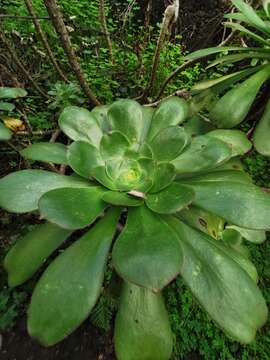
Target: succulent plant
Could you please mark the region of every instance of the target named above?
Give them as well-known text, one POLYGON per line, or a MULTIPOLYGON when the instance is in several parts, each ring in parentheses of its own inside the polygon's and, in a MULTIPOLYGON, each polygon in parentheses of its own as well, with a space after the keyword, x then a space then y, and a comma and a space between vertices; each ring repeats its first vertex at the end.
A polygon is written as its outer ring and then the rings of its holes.
POLYGON ((115 326, 115 349, 119 360, 144 359, 166 360, 171 356, 173 340, 168 317, 161 290, 180 274, 200 304, 224 331, 239 342, 248 343, 253 340, 257 329, 263 325, 267 317, 266 304, 257 286, 257 272, 249 257, 243 239, 259 244, 265 240, 265 230, 270 229, 270 195, 254 185, 242 168, 238 158, 250 149, 251 145, 242 132, 237 130, 214 130, 205 135, 190 137, 188 130, 189 107, 183 99, 171 97, 154 110, 140 105, 133 100, 119 100, 109 106, 98 107, 91 111, 76 107, 68 107, 62 113, 59 120, 60 129, 73 141, 70 145, 51 143, 37 143, 21 151, 29 159, 69 165, 68 176, 38 169, 18 171, 0 179, 0 206, 11 212, 21 213, 39 211, 44 222, 16 243, 4 260, 10 286, 17 286, 29 279, 52 253, 74 232, 73 241, 84 228, 85 233, 57 256, 49 265, 35 286, 28 314, 28 332, 43 345, 49 346, 61 341, 87 319, 101 292, 107 262, 110 257, 115 270, 122 282, 122 286, 115 326))

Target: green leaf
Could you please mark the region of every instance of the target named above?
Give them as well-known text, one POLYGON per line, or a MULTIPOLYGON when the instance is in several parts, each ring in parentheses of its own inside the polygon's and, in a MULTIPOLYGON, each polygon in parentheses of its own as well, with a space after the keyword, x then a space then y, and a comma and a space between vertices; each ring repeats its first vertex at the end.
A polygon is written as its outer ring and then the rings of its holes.
POLYGON ((195 206, 191 206, 187 209, 185 209, 177 213, 177 217, 181 220, 188 225, 205 233, 216 239, 219 239, 221 234, 224 229, 225 221, 221 218, 213 214, 206 211, 195 206))
POLYGON ((24 97, 28 94, 27 93, 24 89, 20 88, 2 87, 0 87, 0 98, 9 99, 15 99, 17 98, 24 97))
POLYGON ((116 355, 119 360, 147 360, 151 359, 160 360, 167 360, 171 358, 173 343, 173 337, 168 316, 163 299, 161 294, 155 294, 147 289, 142 288, 125 282, 122 290, 119 309, 116 319, 115 326, 115 336, 114 334, 116 355))
POLYGON ((40 170, 23 170, 12 173, 6 176, 0 180, 0 206, 11 212, 20 213, 29 212, 38 209, 38 201, 43 194, 54 189, 66 187, 89 187, 90 183, 81 179, 73 177, 61 175, 51 172, 40 170))
POLYGON ((218 139, 212 138, 206 135, 203 135, 196 138, 192 141, 190 145, 179 157, 172 161, 172 164, 175 166, 177 174, 190 174, 203 171, 212 169, 220 165, 227 160, 232 156, 232 152, 228 145, 222 141, 218 139))
POLYGON ((6 102, 2 102, 1 100, 0 105, 0 109, 1 111, 5 111, 9 112, 15 109, 15 105, 11 103, 6 102))
POLYGON ((56 143, 43 142, 39 143, 36 143, 20 151, 20 154, 24 157, 28 159, 39 161, 50 162, 57 164, 62 164, 67 165, 67 147, 60 143, 56 143))
POLYGON ((117 191, 106 191, 102 196, 102 200, 110 204, 117 206, 123 206, 127 207, 132 206, 141 206, 143 203, 143 199, 139 198, 133 197, 125 193, 121 193, 117 191))
POLYGON ((71 233, 71 231, 61 228, 51 223, 43 223, 45 224, 37 225, 32 231, 28 232, 25 236, 18 240, 5 257, 4 266, 8 274, 8 280, 9 286, 14 287, 20 285, 26 281, 41 267, 44 262, 67 238, 71 233))
POLYGON ((56 224, 64 228, 73 230, 83 228, 91 224, 102 212, 105 209, 106 205, 101 199, 103 192, 101 188, 93 186, 86 188, 63 188, 50 191, 44 194, 39 201, 39 209, 42 216, 51 222, 56 224))
POLYGON ((266 193, 256 186, 248 182, 238 182, 234 180, 223 180, 221 179, 217 181, 204 179, 202 177, 201 181, 189 181, 188 185, 194 190, 196 195, 195 197, 194 204, 223 218, 229 222, 238 226, 258 230, 265 230, 270 229, 270 194, 266 193))
POLYGON ((230 29, 236 30, 244 34, 248 37, 265 46, 269 46, 270 42, 269 41, 264 39, 264 38, 249 30, 243 26, 237 23, 233 22, 225 22, 224 25, 228 28, 232 28, 230 29))
POLYGON ((259 90, 265 81, 269 78, 270 74, 270 66, 266 66, 265 68, 256 73, 239 85, 227 92, 214 106, 209 115, 210 118, 218 127, 231 128, 239 124, 244 120, 248 113, 256 97, 259 90))
POLYGON ((218 129, 210 132, 207 135, 221 140, 231 147, 232 151, 232 156, 236 156, 243 155, 249 151, 250 151, 252 147, 252 143, 248 140, 246 134, 243 132, 239 130, 222 130, 218 129))
POLYGON ((194 137, 199 135, 203 135, 214 129, 214 127, 212 123, 203 119, 199 116, 193 116, 192 118, 188 119, 188 120, 183 126, 186 132, 190 137, 194 137))
POLYGON ((238 226, 232 225, 230 225, 225 228, 229 229, 233 229, 239 232, 243 238, 244 238, 248 241, 256 244, 260 244, 264 242, 266 239, 266 235, 265 231, 261 230, 254 230, 242 228, 238 226))
POLYGON ((97 106, 91 111, 91 115, 95 118, 101 130, 105 133, 109 131, 110 129, 107 113, 108 113, 109 105, 100 105, 102 106, 97 106))
POLYGON ((112 159, 113 158, 124 157, 125 153, 129 148, 130 144, 126 136, 125 136, 119 131, 112 131, 102 137, 100 145, 100 153, 104 160, 112 159))
POLYGON ((162 129, 165 129, 170 126, 175 126, 184 122, 189 114, 189 106, 185 100, 173 96, 168 99, 161 102, 161 103, 155 111, 152 120, 150 129, 148 135, 148 140, 152 140, 162 129))
POLYGON ((115 102, 111 105, 108 111, 108 118, 112 129, 120 132, 126 136, 130 141, 132 143, 139 143, 145 139, 142 139, 144 131, 144 124, 143 113, 142 108, 140 104, 133 100, 123 99, 115 102))
POLYGON ((12 137, 12 133, 5 125, 0 122, 0 141, 4 141, 8 140, 12 137))
MULTIPOLYGON (((270 57, 270 55, 269 51, 265 50, 265 52, 257 51, 253 51, 242 53, 232 54, 224 56, 215 60, 208 65, 206 69, 209 69, 220 64, 231 64, 247 59, 251 58, 252 59, 259 59, 269 61, 270 57)), ((231 75, 227 75, 227 77, 228 77, 233 74, 229 74, 231 75)), ((248 69, 246 70, 250 70, 252 69, 248 69)), ((251 72, 252 74, 252 71, 248 71, 251 72)), ((243 76, 244 75, 240 76, 243 77, 243 76)))
POLYGON ((263 5, 265 12, 269 18, 270 16, 270 0, 262 0, 263 5))
POLYGON ((185 225, 181 222, 171 217, 169 222, 174 229, 178 234, 184 257, 181 270, 181 274, 184 280, 194 295, 207 312, 220 327, 228 334, 241 343, 250 343, 255 337, 256 330, 264 324, 267 318, 267 307, 259 289, 243 267, 243 257, 208 236, 185 225))
POLYGON ((237 170, 227 169, 225 167, 221 169, 219 168, 218 168, 213 171, 206 174, 200 174, 195 176, 195 175, 191 178, 189 179, 189 183, 206 182, 210 182, 208 183, 215 182, 236 182, 244 184, 253 185, 252 179, 250 175, 245 172, 241 170, 237 170))
POLYGON ((86 109, 74 106, 69 106, 64 109, 60 116, 59 121, 59 125, 63 132, 70 138, 75 141, 83 141, 88 142, 97 147, 98 147, 102 136, 102 132, 94 116, 86 109))
POLYGON ((270 29, 268 25, 258 16, 256 12, 250 5, 245 2, 241 0, 232 0, 232 2, 236 8, 238 8, 252 25, 257 29, 268 35, 270 34, 270 29))
POLYGON ((159 291, 175 278, 178 274, 181 266, 182 258, 181 249, 176 235, 160 216, 153 213, 142 205, 141 207, 129 209, 127 224, 114 245, 112 256, 115 269, 122 278, 133 283, 147 288, 155 292, 159 291))
POLYGON ((261 154, 265 156, 270 156, 270 140, 269 142, 270 136, 270 101, 268 101, 265 111, 256 128, 254 134, 254 145, 257 151, 261 154))
POLYGON ((198 59, 199 59, 210 56, 216 54, 224 52, 233 51, 245 51, 245 48, 241 47, 238 47, 233 46, 229 47, 215 47, 198 50, 187 55, 184 59, 191 61, 198 59))
POLYGON ((169 161, 175 159, 183 150, 189 142, 189 137, 183 128, 176 126, 171 126, 161 130, 152 140, 149 144, 153 152, 154 158, 159 161, 163 162, 169 161))
POLYGON ((174 180, 176 175, 175 173, 175 169, 173 165, 169 163, 161 163, 156 165, 154 169, 152 179, 153 177, 153 184, 150 190, 150 193, 156 193, 164 189, 170 185, 173 181, 174 180))
POLYGON ((164 190, 158 193, 154 194, 148 194, 146 200, 146 204, 148 208, 157 213, 162 214, 172 214, 178 212, 184 208, 189 206, 194 199, 195 193, 185 186, 177 183, 173 183, 164 190))
POLYGON ((108 177, 105 166, 98 166, 94 168, 91 171, 92 176, 101 184, 105 187, 111 190, 117 190, 117 188, 112 179, 108 177))
POLYGON ((104 163, 97 148, 87 142, 81 141, 76 141, 69 146, 67 155, 69 166, 78 174, 83 177, 88 178, 92 177, 92 172, 94 168, 103 164, 104 163))
POLYGON ((34 291, 31 302, 28 314, 28 331, 31 336, 39 340, 42 345, 49 346, 53 345, 63 339, 76 329, 88 316, 96 302, 100 294, 103 280, 107 257, 115 231, 119 215, 119 210, 113 209, 105 215, 103 219, 80 239, 67 249, 52 262, 39 281, 34 291))

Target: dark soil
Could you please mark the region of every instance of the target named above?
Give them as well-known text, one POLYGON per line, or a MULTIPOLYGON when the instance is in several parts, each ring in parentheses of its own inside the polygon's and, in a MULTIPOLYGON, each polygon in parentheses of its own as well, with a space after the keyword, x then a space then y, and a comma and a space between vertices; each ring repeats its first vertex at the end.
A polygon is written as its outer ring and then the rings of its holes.
POLYGON ((15 328, 11 331, 3 334, 2 344, 2 348, 0 351, 0 359, 3 360, 116 360, 113 349, 112 338, 111 336, 93 327, 91 324, 87 323, 80 327, 75 332, 62 342, 50 348, 45 348, 41 346, 34 340, 29 337, 26 330, 26 323, 25 319, 21 319, 17 323, 15 328))

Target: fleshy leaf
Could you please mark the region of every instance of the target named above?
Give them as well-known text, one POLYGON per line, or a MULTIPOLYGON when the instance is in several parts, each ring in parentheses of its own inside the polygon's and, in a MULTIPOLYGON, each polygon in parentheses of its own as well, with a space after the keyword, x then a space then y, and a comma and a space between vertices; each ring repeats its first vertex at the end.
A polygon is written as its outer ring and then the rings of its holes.
POLYGON ((113 130, 119 131, 125 135, 129 139, 131 143, 138 143, 142 140, 142 136, 144 131, 144 124, 143 113, 141 105, 135 101, 126 99, 115 101, 111 106, 108 111, 108 117, 110 125, 113 130))
POLYGON ((115 243, 113 250, 113 263, 118 274, 127 281, 147 288, 156 292, 160 290, 177 276, 181 267, 182 255, 180 245, 174 232, 159 215, 155 214, 142 205, 141 207, 129 209, 128 218, 127 222, 123 231, 115 243))
POLYGON ((9 112, 15 109, 15 105, 11 103, 5 102, 0 101, 0 110, 3 111, 9 112))
POLYGON ((75 141, 84 141, 88 142, 97 147, 98 147, 102 136, 102 132, 96 120, 87 109, 82 108, 74 106, 69 106, 64 109, 60 116, 59 121, 59 125, 63 132, 70 138, 75 141))
POLYGON ((181 270, 181 275, 196 298, 218 325, 227 333, 235 339, 242 343, 250 343, 255 337, 256 330, 264 324, 267 318, 267 308, 263 297, 256 284, 248 274, 243 266, 243 258, 235 252, 227 248, 220 243, 206 235, 191 228, 174 218, 170 218, 169 222, 173 228, 177 231, 182 248, 184 259, 181 270))
POLYGON ((232 153, 231 149, 221 140, 209 137, 207 135, 203 135, 196 138, 192 141, 190 145, 179 157, 172 161, 172 163, 176 169, 176 173, 180 175, 190 174, 198 172, 202 172, 206 170, 210 170, 220 165, 231 157, 232 153))
POLYGON ((128 206, 126 207, 133 206, 141 206, 143 203, 143 199, 133 197, 125 193, 121 193, 117 191, 106 191, 102 196, 102 200, 106 202, 107 203, 117 206, 128 206))
POLYGON ((124 157, 124 155, 127 150, 130 146, 130 144, 126 136, 125 136, 119 131, 112 131, 102 137, 100 145, 100 153, 104 160, 107 160, 113 158, 124 157))
POLYGON ((108 113, 109 105, 100 105, 102 106, 97 106, 91 111, 91 115, 95 118, 99 126, 103 133, 105 133, 109 131, 110 129, 107 113, 108 113))
POLYGON ((209 181, 201 179, 201 181, 190 181, 186 185, 191 187, 195 192, 196 196, 195 197, 194 204, 223 218, 229 222, 238 226, 258 230, 265 230, 270 229, 270 194, 263 191, 258 187, 248 182, 240 182, 227 180, 209 181))
POLYGON ((20 152, 22 156, 28 159, 39 161, 49 162, 57 164, 62 164, 67 165, 67 147, 64 145, 60 143, 40 142, 41 143, 36 143, 26 148, 21 151, 20 152))
POLYGON ((261 230, 254 230, 238 227, 240 226, 230 225, 225 228, 229 229, 233 229, 239 232, 243 238, 244 238, 248 241, 256 244, 260 244, 264 242, 266 239, 266 235, 265 231, 261 230))
POLYGON ((177 212, 181 210, 191 204, 195 197, 195 193, 185 186, 178 183, 173 183, 162 191, 158 193, 154 194, 148 194, 146 198, 146 204, 148 208, 157 213, 164 214, 172 214, 177 212))
POLYGON ((5 257, 4 266, 8 273, 8 284, 13 287, 20 285, 29 279, 42 265, 47 258, 49 256, 64 242, 71 233, 71 231, 62 228, 50 223, 43 223, 45 224, 38 225, 26 235, 17 241, 5 257))
POLYGON ((118 360, 147 360, 151 359, 160 360, 168 360, 171 356, 173 343, 173 339, 168 316, 163 299, 161 294, 155 294, 149 290, 124 282, 121 296, 119 310, 117 314, 115 326, 115 347, 118 360))
POLYGON ((270 136, 270 100, 267 105, 263 115, 256 128, 254 135, 254 145, 257 151, 261 154, 266 156, 270 156, 270 140, 269 142, 270 136))
POLYGON ((151 140, 162 130, 170 126, 175 126, 184 122, 189 114, 189 107, 186 101, 177 97, 170 97, 170 98, 161 102, 161 103, 155 111, 152 120, 151 125, 148 136, 148 139, 151 140))
POLYGON ((207 121, 198 116, 193 116, 192 118, 188 119, 188 121, 183 124, 183 126, 186 132, 190 137, 194 137, 199 135, 203 135, 214 129, 214 128, 213 124, 209 121, 207 121))
POLYGON ((187 145, 189 141, 189 137, 183 128, 176 126, 171 126, 161 130, 152 140, 149 144, 153 152, 154 158, 159 161, 163 162, 164 161, 169 161, 175 159, 183 150, 187 145))
POLYGON ((101 291, 107 257, 115 231, 120 211, 113 209, 92 229, 67 249, 52 262, 39 281, 34 291, 31 302, 28 314, 28 331, 31 336, 38 339, 41 344, 46 346, 50 346, 62 340, 77 328, 88 316, 96 302, 101 291))
POLYGON ((92 169, 103 164, 103 160, 102 160, 98 150, 96 147, 87 142, 82 141, 78 141, 71 144, 68 149, 68 155, 67 153, 68 162, 72 169, 78 174, 83 177, 88 178, 92 176, 92 169))
POLYGON ((12 137, 12 133, 5 125, 0 122, 0 141, 4 141, 8 140, 12 137))
POLYGON ((232 150, 232 156, 236 156, 243 155, 249 151, 250 151, 252 147, 252 143, 248 140, 244 132, 243 132, 239 130, 224 130, 218 129, 210 132, 207 135, 221 140, 230 146, 232 150))
POLYGON ((105 166, 98 166, 94 168, 91 171, 92 176, 101 184, 105 187, 111 190, 117 190, 117 188, 112 179, 108 177, 105 166))
POLYGON ((27 92, 22 88, 3 87, 0 87, 0 98, 9 99, 14 99, 22 97, 25 97, 27 94, 27 92))
POLYGON ((175 177, 175 169, 173 165, 169 163, 161 163, 156 165, 152 176, 153 180, 153 184, 150 190, 150 193, 156 193, 164 189, 168 186, 174 181, 175 177))
POLYGON ((83 228, 92 223, 102 212, 105 209, 106 205, 101 199, 103 192, 101 188, 93 186, 86 188, 66 188, 56 189, 48 192, 42 196, 39 202, 39 207, 41 215, 48 220, 64 228, 73 230, 83 228))
POLYGON ((29 212, 38 209, 38 201, 43 194, 54 189, 66 187, 88 187, 90 183, 81 179, 73 177, 61 175, 51 172, 40 170, 23 170, 12 173, 6 176, 0 180, 0 206, 11 212, 20 213, 29 212))
POLYGON ((263 84, 270 76, 270 66, 266 66, 265 68, 256 73, 239 85, 238 85, 226 93, 214 106, 209 115, 210 119, 219 127, 227 128, 231 128, 239 124, 244 120, 248 113, 256 97, 259 90, 263 84))

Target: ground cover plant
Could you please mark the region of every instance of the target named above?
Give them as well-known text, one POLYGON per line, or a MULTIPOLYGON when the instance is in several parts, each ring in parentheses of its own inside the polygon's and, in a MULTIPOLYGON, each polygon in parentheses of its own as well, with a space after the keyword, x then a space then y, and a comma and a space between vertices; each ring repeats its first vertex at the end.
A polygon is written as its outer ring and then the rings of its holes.
POLYGON ((267 316, 266 304, 256 284, 258 279, 257 272, 248 255, 243 239, 259 244, 265 240, 265 230, 269 229, 270 195, 256 186, 235 159, 250 150, 251 144, 240 130, 215 130, 207 134, 191 138, 185 128, 189 118, 189 105, 183 100, 173 97, 161 103, 155 111, 130 100, 119 100, 108 106, 98 107, 91 111, 76 107, 66 107, 59 119, 59 127, 73 142, 67 146, 59 143, 37 143, 21 152, 28 159, 67 165, 73 170, 69 176, 41 170, 24 170, 10 174, 0 180, 0 206, 11 212, 24 213, 38 210, 46 221, 16 243, 7 255, 4 263, 8 273, 10 286, 19 286, 34 274, 46 258, 68 238, 72 232, 92 225, 85 234, 57 257, 48 267, 36 285, 28 312, 28 332, 44 345, 49 346, 61 341, 88 317, 100 294, 108 255, 112 245, 112 261, 116 272, 123 281, 120 302, 115 324, 115 348, 118 359, 133 359, 142 358, 169 359, 172 353, 173 339, 168 317, 161 292, 164 287, 180 274, 202 307, 227 334, 241 343, 249 343, 254 339, 256 331, 265 323, 267 316), (118 221, 124 227, 117 230, 118 221))

